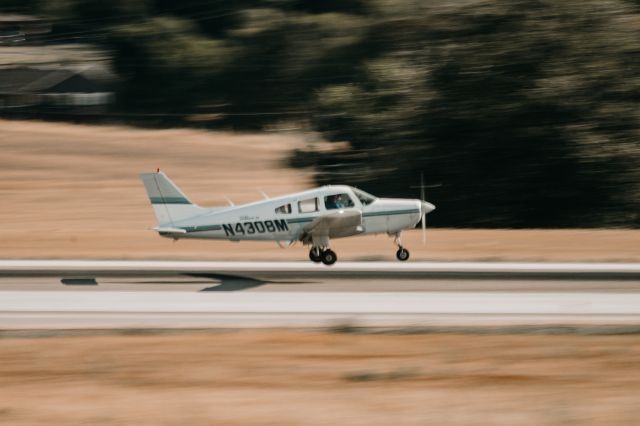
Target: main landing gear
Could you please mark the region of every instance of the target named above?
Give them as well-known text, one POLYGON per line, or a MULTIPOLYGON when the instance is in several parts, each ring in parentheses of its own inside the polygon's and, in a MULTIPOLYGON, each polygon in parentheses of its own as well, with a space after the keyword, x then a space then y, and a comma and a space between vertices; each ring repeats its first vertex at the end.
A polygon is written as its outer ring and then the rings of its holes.
POLYGON ((394 244, 398 245, 398 249, 396 253, 396 258, 400 261, 405 261, 409 259, 410 255, 409 251, 402 246, 400 233, 398 232, 399 233, 395 234, 394 240, 394 244))
POLYGON ((315 263, 319 263, 321 262, 326 265, 330 265, 334 264, 337 260, 337 256, 335 252, 330 249, 323 249, 319 247, 313 247, 309 253, 309 259, 315 263))

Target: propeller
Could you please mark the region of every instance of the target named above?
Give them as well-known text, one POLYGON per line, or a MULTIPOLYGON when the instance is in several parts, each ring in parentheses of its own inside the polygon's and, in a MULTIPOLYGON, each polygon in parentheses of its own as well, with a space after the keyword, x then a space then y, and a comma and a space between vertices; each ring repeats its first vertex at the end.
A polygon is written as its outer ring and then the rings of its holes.
POLYGON ((435 206, 429 202, 425 201, 425 191, 426 185, 425 187, 424 181, 423 172, 421 172, 420 177, 420 187, 419 185, 420 190, 421 212, 422 216, 421 219, 422 237, 422 241, 423 245, 426 245, 426 215, 430 212, 435 209, 435 206))
POLYGON ((422 240, 423 246, 426 245, 426 216, 427 212, 425 208, 425 189, 424 185, 423 172, 421 172, 420 178, 420 184, 421 194, 420 198, 421 202, 422 218, 421 222, 422 232, 422 240))

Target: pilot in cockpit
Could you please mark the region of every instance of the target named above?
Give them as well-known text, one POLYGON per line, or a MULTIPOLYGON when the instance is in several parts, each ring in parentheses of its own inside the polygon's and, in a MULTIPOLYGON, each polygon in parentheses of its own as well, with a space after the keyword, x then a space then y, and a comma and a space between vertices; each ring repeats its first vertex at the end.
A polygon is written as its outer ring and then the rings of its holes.
POLYGON ((342 194, 335 194, 337 195, 333 195, 326 197, 325 206, 327 210, 334 209, 341 209, 345 207, 345 204, 343 199, 342 194))

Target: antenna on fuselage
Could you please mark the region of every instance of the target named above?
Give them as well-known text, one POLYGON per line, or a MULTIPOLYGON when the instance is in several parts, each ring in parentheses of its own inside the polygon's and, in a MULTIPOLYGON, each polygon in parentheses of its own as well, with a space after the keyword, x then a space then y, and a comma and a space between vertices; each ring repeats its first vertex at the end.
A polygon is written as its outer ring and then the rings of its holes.
POLYGON ((268 199, 270 198, 263 190, 259 189, 257 191, 265 198, 263 199, 268 199))
POLYGON ((235 204, 226 196, 222 196, 226 199, 230 206, 235 206, 235 204))

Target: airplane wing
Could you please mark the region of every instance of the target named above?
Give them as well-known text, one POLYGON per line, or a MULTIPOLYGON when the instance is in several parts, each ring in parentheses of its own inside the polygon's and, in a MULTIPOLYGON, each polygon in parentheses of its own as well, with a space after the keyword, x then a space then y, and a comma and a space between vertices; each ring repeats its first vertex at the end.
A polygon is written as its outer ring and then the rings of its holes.
POLYGON ((305 234, 312 237, 320 237, 331 238, 353 235, 357 234, 363 231, 362 226, 362 212, 358 210, 340 210, 316 217, 313 221, 304 227, 305 234))

